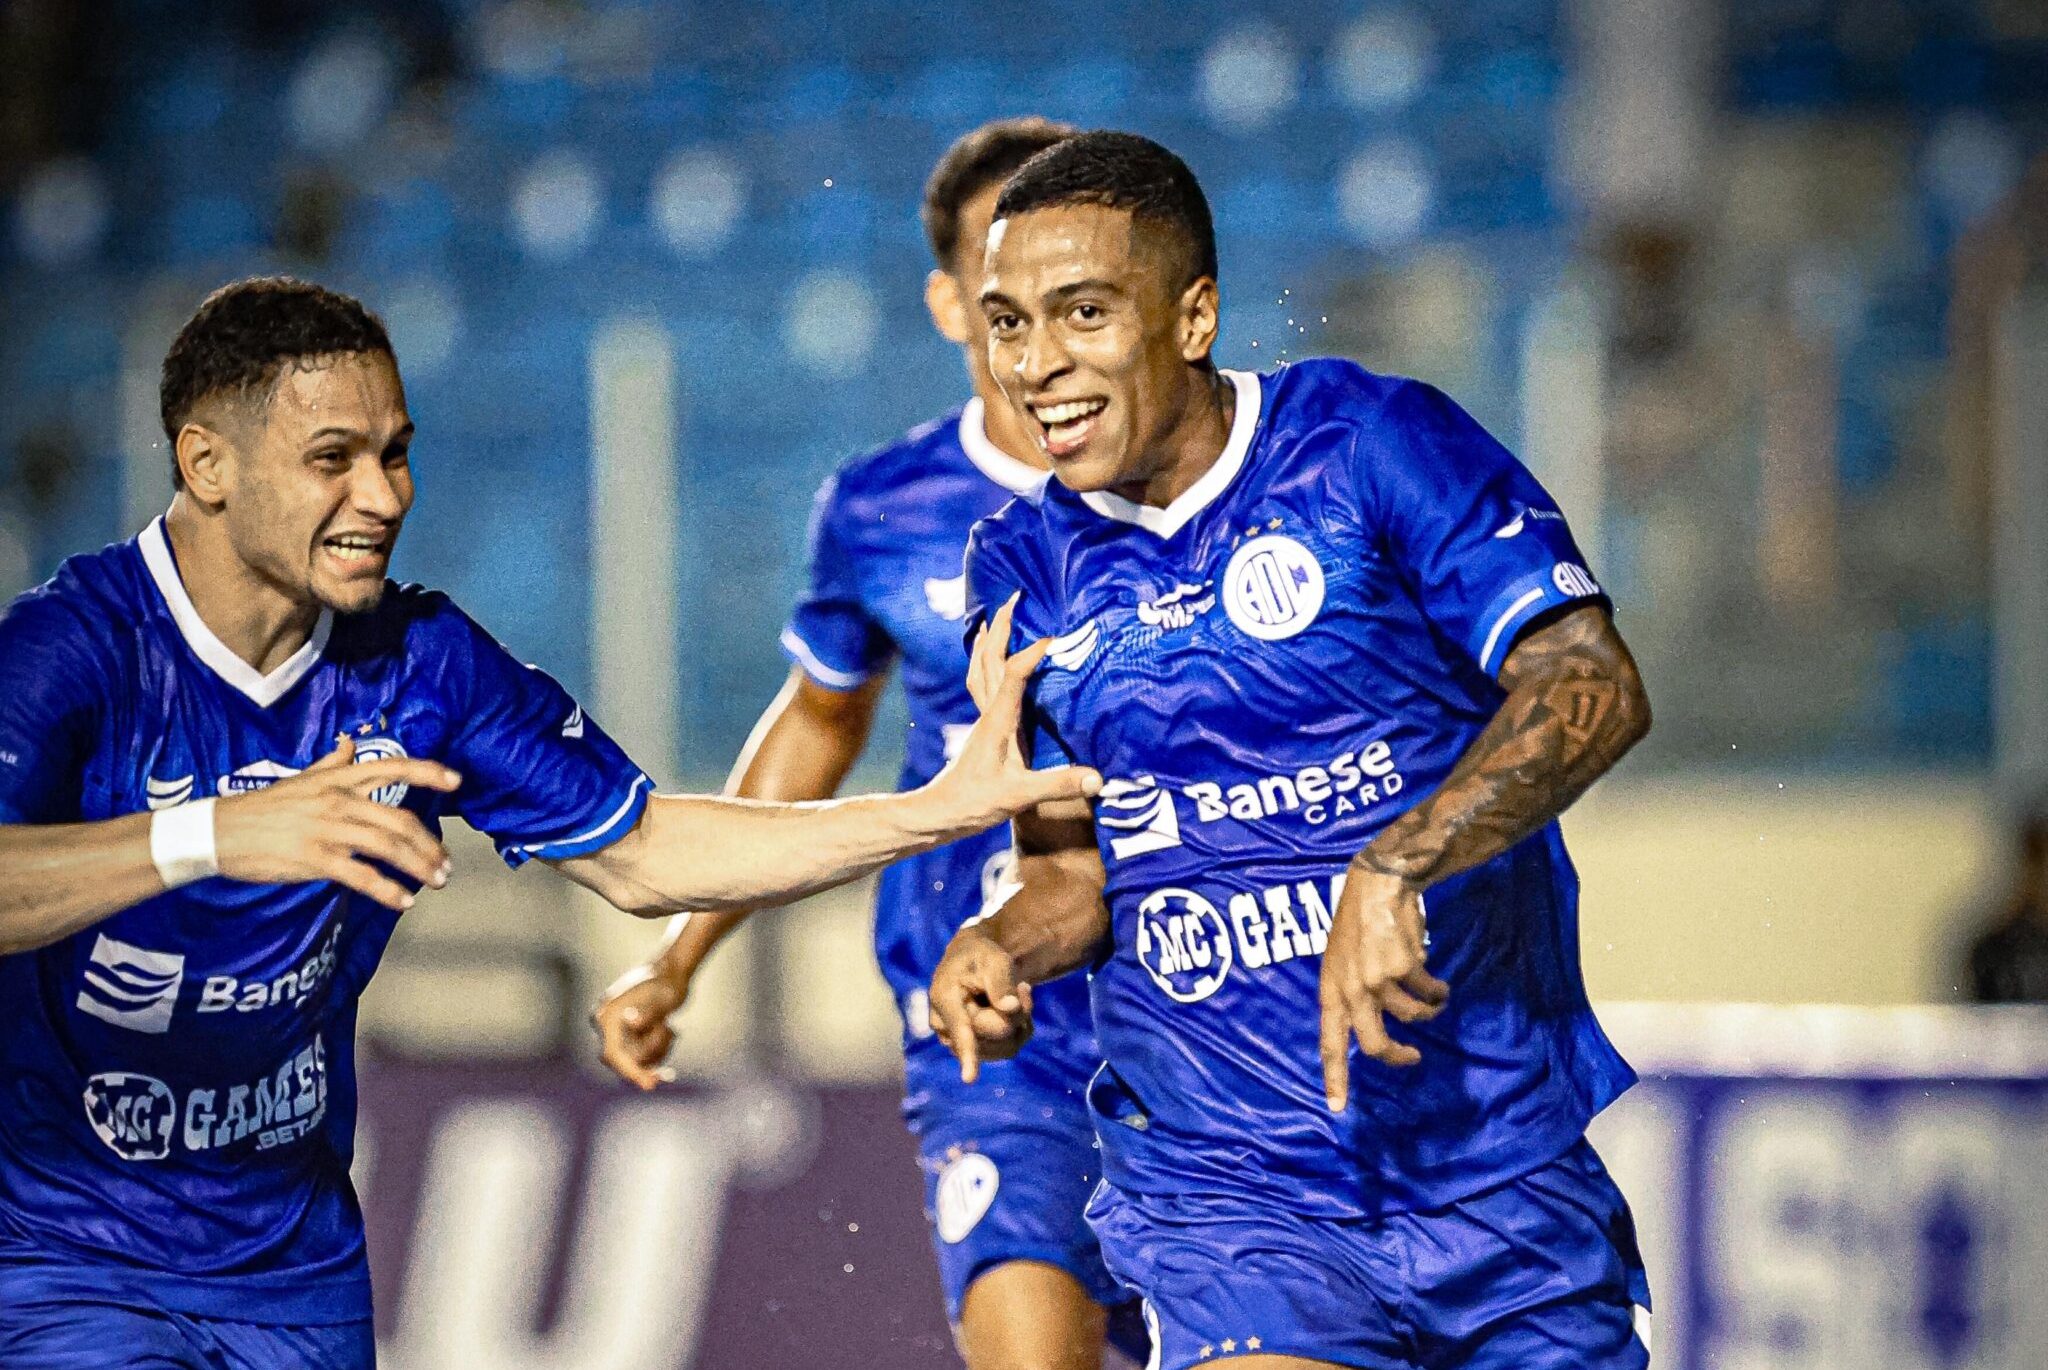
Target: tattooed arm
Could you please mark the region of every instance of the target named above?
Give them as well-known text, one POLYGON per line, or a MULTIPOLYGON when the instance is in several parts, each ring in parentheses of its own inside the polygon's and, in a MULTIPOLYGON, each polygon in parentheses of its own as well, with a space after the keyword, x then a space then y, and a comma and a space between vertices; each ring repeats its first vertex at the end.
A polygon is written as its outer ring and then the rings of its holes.
POLYGON ((1408 1023, 1425 1021, 1441 1009, 1449 989, 1425 969, 1420 894, 1427 886, 1498 855, 1558 816, 1645 735, 1651 723, 1648 700, 1633 659, 1604 608, 1585 604, 1530 632, 1509 653, 1498 676, 1508 695, 1499 711, 1434 793, 1382 830, 1352 862, 1321 970, 1322 1054, 1330 1106, 1341 1110, 1348 1093, 1348 1045, 1354 1032, 1365 1053, 1392 1066, 1419 1062, 1417 1050, 1386 1035, 1382 1013, 1408 1023))

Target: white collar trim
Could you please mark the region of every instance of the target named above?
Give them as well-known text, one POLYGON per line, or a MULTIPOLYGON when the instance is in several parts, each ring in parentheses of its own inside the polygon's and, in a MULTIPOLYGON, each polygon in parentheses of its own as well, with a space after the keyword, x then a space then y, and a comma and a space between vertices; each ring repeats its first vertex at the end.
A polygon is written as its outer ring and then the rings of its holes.
POLYGON ((321 659, 333 625, 333 612, 323 608, 305 645, 266 675, 259 672, 229 649, 203 621, 183 584, 169 546, 163 518, 159 516, 143 531, 138 540, 143 560, 186 644, 218 677, 259 706, 266 708, 288 693, 321 659))
POLYGON ((959 441, 970 461, 993 482, 1014 494, 1024 494, 1043 483, 1050 473, 1017 459, 997 446, 987 435, 983 400, 975 396, 963 407, 958 426, 959 441))
POLYGON ((1226 446, 1212 466, 1195 483, 1165 507, 1138 504, 1108 491, 1085 492, 1079 498, 1101 516, 1136 525, 1163 539, 1170 538, 1225 491, 1245 463, 1258 423, 1262 396, 1260 377, 1255 373, 1226 370, 1221 373, 1231 381, 1236 391, 1236 408, 1226 446))

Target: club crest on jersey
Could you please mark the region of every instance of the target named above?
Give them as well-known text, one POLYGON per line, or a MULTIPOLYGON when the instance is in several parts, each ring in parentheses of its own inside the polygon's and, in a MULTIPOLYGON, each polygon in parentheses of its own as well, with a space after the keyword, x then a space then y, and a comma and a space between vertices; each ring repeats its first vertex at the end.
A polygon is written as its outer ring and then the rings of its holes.
MULTIPOLYGON (((353 763, 364 764, 378 760, 408 757, 408 753, 398 740, 389 736, 375 736, 356 739, 353 763)), ((391 807, 400 805, 410 790, 406 782, 394 782, 371 790, 369 797, 376 803, 391 807)))
POLYGON ((1266 534, 1246 541, 1233 554, 1225 571, 1223 597, 1226 611, 1234 624, 1252 637, 1265 641, 1277 641, 1297 635, 1312 623, 1323 605, 1326 578, 1320 565, 1307 548, 1293 538, 1279 534, 1266 534))
POLYGON ((1202 895, 1183 888, 1166 888, 1151 893, 1137 908, 1136 953, 1141 965, 1163 992, 1178 1003, 1190 1004, 1206 999, 1220 988, 1235 962, 1230 932, 1220 911, 1202 895))
POLYGON ((1000 1186, 1000 1175, 997 1165, 985 1155, 970 1152, 961 1155, 947 1164, 938 1179, 936 1201, 938 1235, 947 1245, 956 1244, 965 1239, 991 1207, 1000 1186))
POLYGON ((1141 600, 1138 606, 1138 617, 1141 623, 1164 631, 1186 628, 1215 605, 1215 595, 1209 591, 1212 581, 1197 585, 1178 583, 1173 591, 1149 602, 1141 600))

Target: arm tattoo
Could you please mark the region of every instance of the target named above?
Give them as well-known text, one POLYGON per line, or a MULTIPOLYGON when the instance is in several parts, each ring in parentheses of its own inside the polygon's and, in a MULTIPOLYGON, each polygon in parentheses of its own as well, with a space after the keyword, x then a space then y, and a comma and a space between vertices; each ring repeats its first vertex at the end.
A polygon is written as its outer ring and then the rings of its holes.
POLYGON ((1501 708, 1435 792, 1384 829, 1355 859, 1364 866, 1423 886, 1486 861, 1560 815, 1647 732, 1651 717, 1637 667, 1604 610, 1589 606, 1576 609, 1525 637, 1508 655, 1499 678, 1508 695, 1501 708))

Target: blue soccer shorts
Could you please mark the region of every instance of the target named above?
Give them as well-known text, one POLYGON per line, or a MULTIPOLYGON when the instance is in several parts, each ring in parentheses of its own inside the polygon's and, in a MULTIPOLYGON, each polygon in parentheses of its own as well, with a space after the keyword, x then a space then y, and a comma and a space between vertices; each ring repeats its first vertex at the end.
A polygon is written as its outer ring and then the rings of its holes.
POLYGON ((947 1097, 922 1109, 918 1121, 919 1165, 924 1174, 926 1214, 941 1275, 948 1318, 957 1325, 967 1288, 984 1272, 1015 1260, 1050 1264, 1071 1274, 1096 1302, 1112 1308, 1133 1300, 1109 1273, 1083 1211, 1100 1178, 1099 1154, 1091 1121, 1079 1100, 1012 1084, 970 1101, 947 1097))
POLYGON ((1628 1206, 1589 1144, 1582 1141, 1562 1157, 1512 1182, 1446 1207, 1367 1221, 1315 1219, 1248 1202, 1138 1195, 1101 1185, 1088 1210, 1111 1271, 1145 1299, 1145 1314, 1160 1348, 1155 1370, 1189 1370, 1234 1356, 1262 1353, 1299 1357, 1367 1370, 1643 1370, 1649 1353, 1636 1324, 1650 1297, 1628 1206))
POLYGON ((134 1275, 135 1293, 124 1293, 115 1283, 97 1276, 69 1277, 62 1267, 0 1263, 0 1366, 8 1370, 374 1370, 376 1355, 372 1324, 367 1320, 324 1325, 273 1325, 191 1316, 153 1305, 146 1296, 146 1276, 134 1275))

